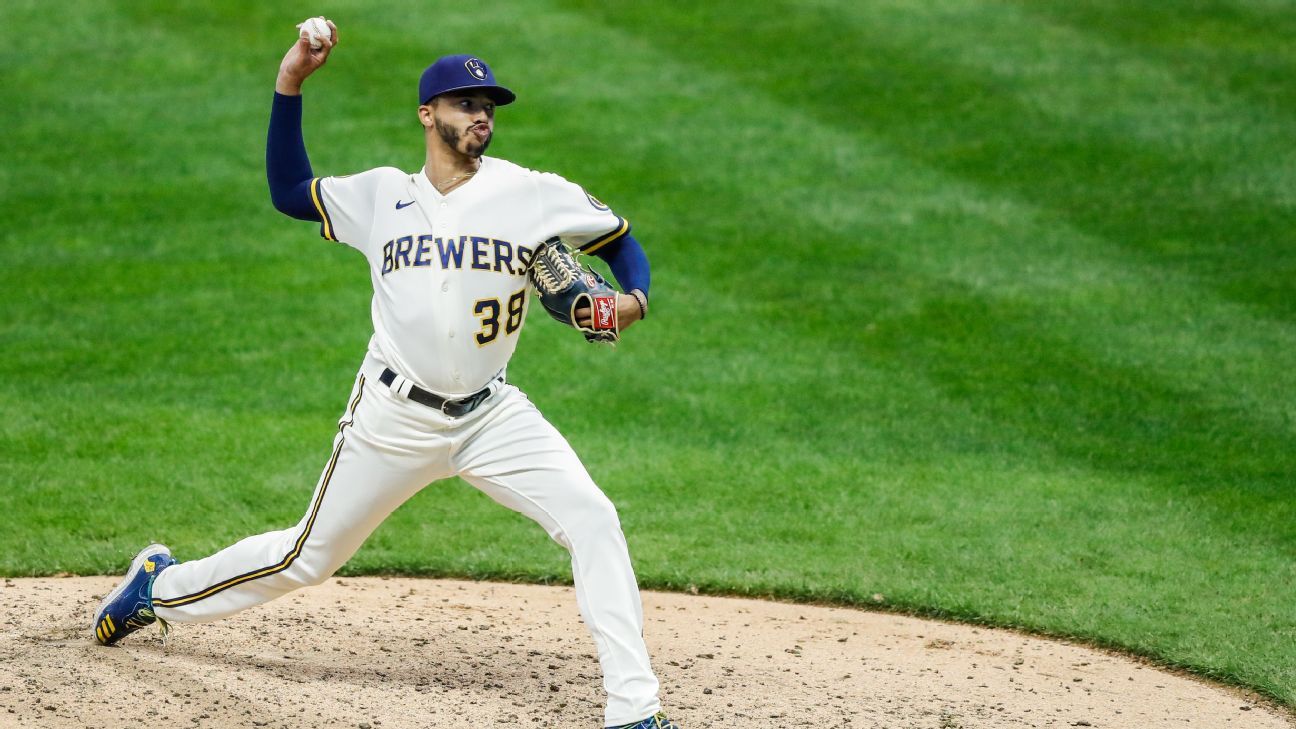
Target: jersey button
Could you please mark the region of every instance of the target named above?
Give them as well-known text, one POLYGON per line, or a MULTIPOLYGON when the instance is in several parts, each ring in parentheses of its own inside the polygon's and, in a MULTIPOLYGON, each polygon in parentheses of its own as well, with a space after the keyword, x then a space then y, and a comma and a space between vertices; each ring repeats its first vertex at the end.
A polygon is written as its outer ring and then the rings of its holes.
POLYGON ((448 292, 449 288, 449 286, 448 282, 443 282, 441 286, 441 290, 444 292, 448 292))
POLYGON ((450 331, 448 335, 448 338, 452 339, 455 337, 455 333, 452 331, 450 331))

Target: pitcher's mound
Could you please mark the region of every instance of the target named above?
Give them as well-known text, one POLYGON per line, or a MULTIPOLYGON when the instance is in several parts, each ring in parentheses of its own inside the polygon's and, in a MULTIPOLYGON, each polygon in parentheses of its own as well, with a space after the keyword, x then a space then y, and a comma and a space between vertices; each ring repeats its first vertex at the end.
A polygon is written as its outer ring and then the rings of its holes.
MULTIPOLYGON (((94 608, 117 578, 5 579, 0 598, 0 727, 232 727, 397 729, 403 727, 602 727, 601 672, 570 588, 437 580, 365 578, 338 578, 221 622, 175 626, 164 646, 155 627, 139 632, 111 649, 95 645, 89 628, 94 608)), ((1243 694, 1106 653, 1011 633, 845 609, 645 592, 645 630, 668 713, 686 729, 709 727, 865 727, 944 729, 981 727, 1292 728, 1284 714, 1243 694)))

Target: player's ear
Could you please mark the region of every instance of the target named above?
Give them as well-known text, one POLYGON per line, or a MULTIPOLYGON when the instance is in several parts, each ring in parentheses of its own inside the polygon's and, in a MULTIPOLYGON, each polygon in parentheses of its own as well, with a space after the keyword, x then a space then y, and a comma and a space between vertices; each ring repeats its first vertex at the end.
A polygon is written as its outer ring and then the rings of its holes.
POLYGON ((418 115, 420 122, 424 128, 432 128, 434 125, 433 110, 432 102, 418 106, 418 115))

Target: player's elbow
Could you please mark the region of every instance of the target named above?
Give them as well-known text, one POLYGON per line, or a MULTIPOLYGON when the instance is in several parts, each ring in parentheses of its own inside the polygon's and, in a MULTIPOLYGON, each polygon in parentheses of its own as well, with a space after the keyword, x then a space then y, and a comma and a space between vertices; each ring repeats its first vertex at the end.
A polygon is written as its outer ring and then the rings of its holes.
POLYGON ((271 186, 270 191, 270 197, 273 207, 279 212, 285 214, 290 214, 289 210, 291 209, 290 204, 285 195, 276 192, 275 186, 271 186))
POLYGON ((299 212, 298 207, 294 206, 293 202, 286 196, 282 194, 276 194, 272 188, 270 197, 273 207, 279 212, 290 216, 294 216, 294 212, 299 212))
POLYGON ((296 185, 282 185, 270 184, 270 196, 272 204, 278 212, 296 219, 316 222, 320 222, 321 218, 310 196, 309 186, 310 179, 296 185))

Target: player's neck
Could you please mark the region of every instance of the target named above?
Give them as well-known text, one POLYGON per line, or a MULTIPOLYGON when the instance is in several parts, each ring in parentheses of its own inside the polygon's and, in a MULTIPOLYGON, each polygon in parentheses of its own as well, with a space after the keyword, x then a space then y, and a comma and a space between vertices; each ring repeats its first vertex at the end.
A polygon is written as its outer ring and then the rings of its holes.
POLYGON ((428 148, 425 165, 425 173, 432 185, 442 194, 446 194, 464 184, 474 176, 481 166, 481 158, 462 154, 443 145, 439 145, 428 148))

